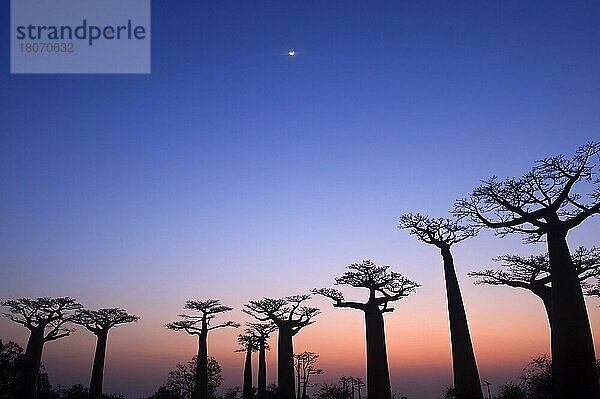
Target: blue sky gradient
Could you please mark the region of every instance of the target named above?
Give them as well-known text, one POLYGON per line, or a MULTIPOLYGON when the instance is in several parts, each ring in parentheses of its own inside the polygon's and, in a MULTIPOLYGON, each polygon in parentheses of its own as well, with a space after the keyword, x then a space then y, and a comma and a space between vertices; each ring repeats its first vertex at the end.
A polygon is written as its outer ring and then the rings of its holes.
MULTIPOLYGON (((424 285, 421 295, 444 300, 436 252, 396 229, 398 216, 411 210, 445 216, 454 202, 490 175, 515 176, 527 171, 536 158, 571 152, 586 141, 600 138, 600 4, 591 1, 415 2, 385 1, 220 2, 188 1, 152 3, 152 73, 148 75, 9 75, 9 4, 0 4, 0 96, 0 261, 2 297, 73 295, 90 307, 123 306, 146 317, 145 333, 169 337, 160 325, 176 315, 185 299, 219 297, 238 308, 248 299, 291 294, 329 283, 347 264, 366 258, 392 265, 424 285), (284 56, 291 47, 299 53, 294 57, 284 56)), ((517 238, 499 240, 486 233, 456 249, 466 267, 459 270, 467 298, 477 299, 486 289, 471 287, 465 273, 500 253, 541 251, 541 247, 522 246, 517 238)), ((592 245, 600 233, 597 219, 591 220, 571 236, 573 244, 592 245)), ((128 393, 149 395, 154 383, 137 381, 128 393)), ((23 335, 3 320, 1 337, 23 340, 23 335)), ((425 380, 411 382, 424 397, 438 397, 425 380)), ((57 365, 53 375, 66 382, 73 379, 57 365)), ((107 386, 121 388, 116 379, 107 386)))

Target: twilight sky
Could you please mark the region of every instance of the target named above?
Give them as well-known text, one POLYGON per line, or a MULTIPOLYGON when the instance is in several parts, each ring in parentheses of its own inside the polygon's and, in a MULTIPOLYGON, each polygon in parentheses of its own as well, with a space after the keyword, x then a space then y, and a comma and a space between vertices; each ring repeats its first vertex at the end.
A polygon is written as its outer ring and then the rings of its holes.
MULTIPOLYGON (((436 398, 451 381, 451 362, 441 260, 437 251, 396 228, 399 215, 413 210, 445 217, 455 199, 467 194, 482 178, 516 176, 528 170, 534 160, 559 153, 571 154, 578 145, 600 137, 600 6, 597 2, 508 1, 499 2, 335 1, 269 2, 153 1, 151 75, 9 75, 9 40, 0 40, 0 297, 73 296, 90 308, 121 306, 143 318, 135 325, 120 327, 110 334, 104 391, 138 396, 151 394, 177 361, 186 361, 196 352, 194 338, 165 330, 162 324, 175 319, 186 299, 218 298, 235 308, 229 318, 242 322, 250 319, 239 311, 246 300, 300 293, 331 284, 348 264, 368 258, 387 265, 424 285, 386 317, 391 375, 394 390, 411 398, 436 398), (291 47, 300 53, 295 58, 282 56, 291 47)), ((517 376, 530 357, 550 351, 544 310, 533 295, 508 288, 473 286, 467 272, 492 265, 491 258, 505 253, 540 254, 544 247, 521 244, 519 237, 500 239, 487 232, 454 248, 481 378, 498 385, 517 376)), ((360 312, 333 309, 326 299, 312 300, 324 313, 297 336, 294 349, 320 352, 325 381, 333 381, 343 374, 364 375, 364 328, 360 312)), ((94 337, 80 328, 72 337, 46 345, 43 361, 53 384, 89 383, 94 337)), ((208 351, 224 365, 225 387, 241 385, 243 354, 234 353, 236 330, 213 332, 208 351)), ((592 218, 569 236, 570 247, 598 244, 599 218, 592 218)), ((26 345, 26 331, 4 319, 0 320, 0 338, 26 345)), ((598 347, 600 336, 600 302, 589 299, 588 307, 598 347)), ((8 39, 9 1, 0 3, 0 34, 8 39)), ((275 353, 269 356, 269 380, 274 382, 275 353)))

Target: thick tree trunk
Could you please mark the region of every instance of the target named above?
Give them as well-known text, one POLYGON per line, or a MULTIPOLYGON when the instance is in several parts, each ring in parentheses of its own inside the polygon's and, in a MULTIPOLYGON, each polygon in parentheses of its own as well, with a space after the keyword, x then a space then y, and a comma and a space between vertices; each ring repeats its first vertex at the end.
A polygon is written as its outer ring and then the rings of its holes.
POLYGON ((295 395, 294 390, 294 370, 293 351, 292 332, 290 327, 284 324, 284 325, 279 326, 278 333, 278 399, 294 399, 295 395))
POLYGON ((266 391, 267 387, 266 378, 266 346, 264 341, 260 341, 259 351, 258 374, 257 380, 258 378, 258 394, 257 399, 266 399, 266 391))
POLYGON ((242 399, 252 399, 252 366, 251 355, 252 351, 250 346, 247 347, 244 367, 243 386, 243 394, 242 399))
POLYGON ((108 331, 103 331, 97 335, 97 340, 92 372, 89 391, 90 397, 92 399, 101 399, 102 395, 103 373, 108 331))
POLYGON ((454 387, 457 399, 483 399, 483 395, 479 376, 471 340, 469 330, 468 324, 461 293, 454 266, 453 259, 449 247, 441 249, 443 259, 446 288, 452 352, 454 387))
POLYGON ((557 231, 548 231, 547 239, 552 277, 552 327, 551 335, 553 386, 553 398, 600 398, 600 391, 596 367, 595 354, 589 320, 579 279, 572 261, 566 238, 566 234, 557 229, 557 231))
POLYGON ((382 313, 376 304, 366 306, 365 312, 366 335, 367 357, 367 396, 372 399, 391 399, 391 390, 386 345, 384 321, 382 313))
POLYGON ((543 290, 537 289, 532 289, 530 290, 542 300, 547 317, 549 325, 551 331, 553 326, 552 319, 551 294, 551 288, 545 286, 543 290))
POLYGON ((208 375, 207 342, 207 333, 201 333, 199 336, 199 345, 196 366, 196 371, 194 379, 195 383, 191 399, 208 399, 208 375))
POLYGON ((43 336, 44 332, 44 328, 36 328, 31 331, 24 356, 23 366, 19 388, 20 395, 18 397, 21 399, 35 399, 36 395, 39 372, 44 342, 43 336))

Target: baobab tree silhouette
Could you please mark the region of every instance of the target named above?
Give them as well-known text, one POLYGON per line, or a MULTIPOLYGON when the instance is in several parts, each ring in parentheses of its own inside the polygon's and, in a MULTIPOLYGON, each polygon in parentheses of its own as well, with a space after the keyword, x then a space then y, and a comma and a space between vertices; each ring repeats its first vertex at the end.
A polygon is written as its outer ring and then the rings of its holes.
POLYGON ((100 399, 102 395, 103 375, 108 333, 113 328, 119 325, 138 321, 140 317, 129 314, 124 310, 120 308, 104 308, 97 310, 91 310, 81 309, 76 312, 72 319, 72 322, 83 326, 95 335, 97 339, 89 390, 89 396, 93 399, 100 399))
POLYGON ((245 352, 245 358, 243 380, 243 384, 242 399, 252 399, 253 395, 252 366, 251 354, 258 349, 258 337, 251 333, 239 334, 237 340, 240 345, 240 349, 236 350, 236 352, 245 352))
POLYGON ((356 263, 347 267, 348 270, 339 277, 335 278, 335 285, 348 285, 354 287, 369 289, 369 297, 366 303, 345 301, 343 294, 339 290, 328 288, 314 289, 313 293, 328 297, 334 301, 333 306, 340 308, 350 308, 363 311, 365 315, 367 356, 367 394, 369 398, 386 399, 391 399, 391 390, 387 354, 383 313, 391 312, 395 309, 389 307, 389 303, 399 300, 413 292, 419 285, 396 272, 388 271, 389 266, 378 266, 369 260, 365 260, 361 263, 356 263))
POLYGON ((55 298, 41 297, 35 299, 21 298, 2 302, 2 306, 8 307, 9 313, 3 314, 14 322, 22 325, 30 331, 28 342, 26 347, 18 390, 20 399, 35 399, 37 383, 44 344, 70 335, 72 330, 65 328, 65 324, 71 321, 74 312, 83 306, 70 297, 61 297, 55 298))
POLYGON ((184 314, 178 315, 184 319, 164 325, 169 329, 175 331, 185 331, 190 335, 194 335, 198 336, 198 351, 196 368, 194 389, 190 399, 208 399, 208 360, 207 341, 208 333, 214 329, 229 327, 237 328, 241 325, 233 321, 228 321, 215 325, 210 324, 218 314, 231 311, 233 308, 221 304, 219 300, 213 299, 202 301, 198 301, 190 300, 185 303, 184 309, 196 311, 201 315, 188 315, 184 314))
POLYGON ((257 384, 257 399, 266 399, 267 395, 266 366, 266 350, 270 349, 267 341, 271 333, 275 331, 277 328, 274 324, 254 323, 247 323, 248 328, 245 333, 255 335, 258 342, 258 352, 259 352, 257 384))
POLYGON ((553 383, 553 395, 558 398, 571 397, 600 398, 600 387, 597 374, 594 348, 589 320, 579 279, 571 257, 566 237, 568 233, 594 214, 600 213, 600 180, 595 175, 600 144, 591 142, 578 148, 573 158, 566 158, 561 155, 537 161, 531 171, 518 179, 512 178, 500 181, 495 177, 486 180, 467 197, 456 202, 454 212, 458 217, 470 219, 475 226, 495 229, 498 235, 503 236, 512 233, 524 234, 526 242, 547 241, 551 274, 552 331, 551 336, 553 383))
MULTIPOLYGON (((481 271, 470 272, 469 275, 476 278, 475 284, 502 285, 517 288, 527 289, 540 298, 544 305, 550 327, 552 330, 551 289, 551 272, 548 253, 526 257, 514 255, 505 255, 495 258, 494 261, 501 263, 502 269, 498 270, 489 269, 481 271)), ((600 272, 600 250, 596 248, 587 249, 580 246, 571 256, 582 288, 587 288, 586 280, 597 277, 600 272)))
POLYGON ((324 374, 324 370, 316 368, 316 364, 320 355, 309 351, 305 351, 294 355, 297 383, 297 399, 307 398, 307 388, 314 386, 314 384, 310 386, 310 380, 311 376, 324 374))
POLYGON ((293 337, 303 328, 315 322, 313 318, 320 313, 320 309, 313 307, 303 306, 302 303, 310 299, 310 294, 290 296, 280 299, 265 298, 261 300, 250 301, 245 305, 244 312, 263 322, 270 321, 278 328, 278 399, 294 399, 294 378, 293 337))
POLYGON ((452 245, 456 244, 476 235, 477 230, 472 227, 460 224, 453 220, 446 218, 433 218, 420 214, 406 214, 400 217, 400 228, 408 229, 410 234, 427 244, 433 245, 440 250, 443 261, 443 267, 445 280, 450 331, 452 356, 454 387, 456 398, 461 399, 483 399, 483 395, 475 357, 469 330, 467 317, 454 264, 454 260, 451 250, 452 245))

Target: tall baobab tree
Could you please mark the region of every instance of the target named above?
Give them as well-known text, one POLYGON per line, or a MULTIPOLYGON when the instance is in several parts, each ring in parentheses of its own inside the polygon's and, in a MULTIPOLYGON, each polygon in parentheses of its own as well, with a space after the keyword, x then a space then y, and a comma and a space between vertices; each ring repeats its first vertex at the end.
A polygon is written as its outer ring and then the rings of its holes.
POLYGON ((18 386, 20 399, 35 399, 37 383, 44 344, 68 336, 73 331, 65 327, 66 323, 70 322, 74 311, 83 307, 73 299, 68 297, 51 298, 47 297, 33 299, 23 298, 5 301, 1 304, 9 309, 9 313, 3 314, 14 322, 22 325, 30 331, 29 337, 24 356, 22 372, 18 386))
POLYGON ((251 358, 252 352, 258 350, 258 337, 251 333, 247 333, 238 335, 238 342, 241 348, 236 351, 245 353, 245 358, 243 380, 243 384, 242 399, 252 399, 253 395, 252 370, 252 362, 251 358))
POLYGON ((97 310, 91 310, 81 309, 76 312, 72 321, 76 324, 82 325, 96 336, 97 340, 90 383, 89 392, 90 398, 95 399, 99 399, 102 397, 103 375, 108 334, 111 329, 119 325, 138 321, 140 317, 129 314, 124 310, 120 308, 104 308, 97 310))
MULTIPOLYGON (((489 269, 481 271, 470 272, 469 275, 476 278, 475 284, 502 285, 517 288, 527 289, 540 298, 544 305, 550 327, 552 330, 551 289, 551 272, 548 253, 526 257, 514 255, 504 255, 493 259, 501 264, 502 269, 498 270, 489 269)), ((600 276, 600 249, 596 248, 588 249, 580 246, 571 257, 582 287, 587 287, 585 281, 591 278, 600 276)))
POLYGON ((482 399, 483 395, 475 357, 469 330, 467 317, 455 268, 453 256, 451 250, 452 245, 456 244, 476 235, 476 228, 462 225, 453 220, 445 218, 432 218, 419 214, 406 214, 400 217, 400 228, 407 229, 411 235, 415 235, 418 239, 439 249, 442 257, 445 282, 450 330, 453 370, 454 388, 457 398, 474 399, 482 399))
POLYGON ((334 301, 333 306, 339 308, 350 308, 363 311, 365 315, 367 356, 367 385, 368 397, 380 399, 391 399, 391 391, 385 335, 385 331, 383 314, 395 310, 389 307, 389 303, 399 300, 413 292, 419 285, 396 272, 388 271, 389 266, 378 266, 369 260, 365 260, 361 263, 356 263, 347 267, 347 271, 335 279, 335 285, 347 285, 360 288, 366 288, 369 292, 368 300, 364 303, 345 301, 343 294, 339 290, 329 288, 313 289, 314 293, 330 298, 334 301))
POLYGON ((307 398, 307 388, 314 386, 315 385, 310 385, 310 380, 311 376, 324 374, 324 370, 316 368, 316 364, 320 355, 313 352, 305 351, 298 354, 294 354, 295 365, 297 378, 297 399, 307 398))
POLYGON ((208 333, 214 329, 229 327, 237 328, 241 325, 233 321, 227 321, 223 323, 212 325, 211 324, 215 317, 220 314, 234 309, 221 304, 219 300, 211 299, 203 301, 198 301, 190 300, 185 303, 184 309, 200 312, 200 315, 191 315, 183 314, 179 316, 184 320, 172 322, 165 325, 168 329, 175 331, 185 331, 190 335, 194 335, 198 336, 198 349, 194 388, 191 399, 208 399, 208 360, 207 341, 208 333))
POLYGON ((578 148, 574 156, 570 158, 558 156, 537 161, 531 171, 520 178, 499 180, 495 177, 486 180, 467 197, 456 202, 454 212, 458 217, 470 219, 474 225, 495 229, 496 233, 501 236, 513 233, 525 234, 525 242, 545 241, 548 249, 551 274, 552 329, 551 336, 553 387, 553 397, 582 397, 600 398, 600 387, 597 374, 594 348, 589 320, 580 281, 573 263, 567 241, 567 234, 590 217, 600 212, 600 180, 595 175, 600 151, 600 143, 591 142, 578 148))
POLYGON ((313 323, 314 317, 320 313, 319 308, 304 306, 301 304, 311 298, 311 294, 290 296, 280 299, 265 298, 261 300, 250 301, 245 306, 244 312, 263 322, 270 321, 277 327, 278 331, 278 399, 293 399, 295 395, 294 392, 294 378, 293 337, 303 328, 313 323))
POLYGON ((247 323, 248 327, 246 333, 255 335, 258 343, 259 361, 258 359, 257 394, 257 399, 266 399, 267 395, 266 364, 266 352, 269 348, 267 341, 271 333, 275 331, 277 328, 274 324, 256 323, 247 323))

